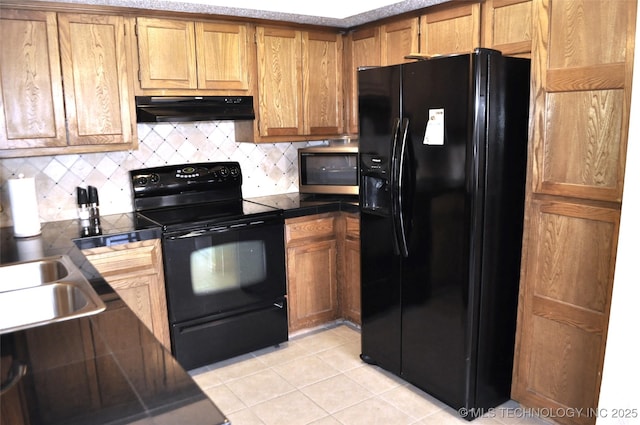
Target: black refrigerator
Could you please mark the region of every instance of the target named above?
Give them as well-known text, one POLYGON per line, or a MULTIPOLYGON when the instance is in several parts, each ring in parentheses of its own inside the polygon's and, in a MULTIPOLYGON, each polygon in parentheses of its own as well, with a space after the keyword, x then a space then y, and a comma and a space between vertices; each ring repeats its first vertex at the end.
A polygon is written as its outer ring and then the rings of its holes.
POLYGON ((458 410, 469 420, 509 399, 512 372, 522 236, 528 124, 530 60, 503 56, 499 51, 478 48, 469 54, 444 56, 401 65, 358 70, 361 246, 362 359, 397 375, 458 410))

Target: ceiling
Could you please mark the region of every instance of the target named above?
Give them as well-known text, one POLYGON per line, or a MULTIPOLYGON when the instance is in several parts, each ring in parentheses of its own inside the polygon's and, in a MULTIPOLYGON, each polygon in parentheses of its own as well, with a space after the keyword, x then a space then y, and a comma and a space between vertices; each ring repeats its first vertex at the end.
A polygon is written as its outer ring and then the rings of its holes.
POLYGON ((128 7, 144 9, 224 15, 292 22, 314 25, 322 25, 343 28, 347 28, 441 3, 451 0, 323 0, 316 1, 264 0, 109 0, 59 0, 66 3, 87 4, 107 6, 128 7))

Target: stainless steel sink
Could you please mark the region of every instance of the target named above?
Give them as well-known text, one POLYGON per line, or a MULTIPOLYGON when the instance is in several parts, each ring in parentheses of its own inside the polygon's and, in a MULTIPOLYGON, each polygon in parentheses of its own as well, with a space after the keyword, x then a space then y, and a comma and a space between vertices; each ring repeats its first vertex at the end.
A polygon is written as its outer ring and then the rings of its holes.
POLYGON ((39 285, 54 282, 64 278, 69 275, 68 263, 63 256, 56 256, 32 261, 16 263, 0 267, 0 291, 4 292, 16 289, 20 289, 39 285))
POLYGON ((105 309, 105 305, 81 272, 66 255, 62 255, 38 260, 11 264, 0 267, 0 334, 99 313, 105 309))

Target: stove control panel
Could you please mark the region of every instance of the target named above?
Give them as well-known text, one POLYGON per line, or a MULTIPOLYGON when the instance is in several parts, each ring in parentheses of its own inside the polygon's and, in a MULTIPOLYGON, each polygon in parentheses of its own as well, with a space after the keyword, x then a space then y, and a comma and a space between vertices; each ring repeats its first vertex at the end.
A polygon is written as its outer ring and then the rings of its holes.
POLYGON ((202 192, 232 190, 240 190, 242 182, 242 175, 239 163, 235 162, 212 162, 210 163, 198 163, 158 167, 134 170, 130 170, 130 175, 134 198, 165 195, 176 195, 186 192, 202 192))

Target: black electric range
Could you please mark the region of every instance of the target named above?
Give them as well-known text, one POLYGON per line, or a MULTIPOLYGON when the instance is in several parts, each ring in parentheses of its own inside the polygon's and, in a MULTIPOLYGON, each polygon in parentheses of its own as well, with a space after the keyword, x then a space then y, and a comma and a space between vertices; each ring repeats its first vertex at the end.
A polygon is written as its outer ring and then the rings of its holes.
POLYGON ((284 217, 281 209, 242 199, 242 173, 238 162, 211 162, 159 167, 130 171, 136 217, 136 227, 158 226, 162 228, 163 261, 173 356, 188 370, 272 345, 276 345, 288 339, 284 239, 284 217))

